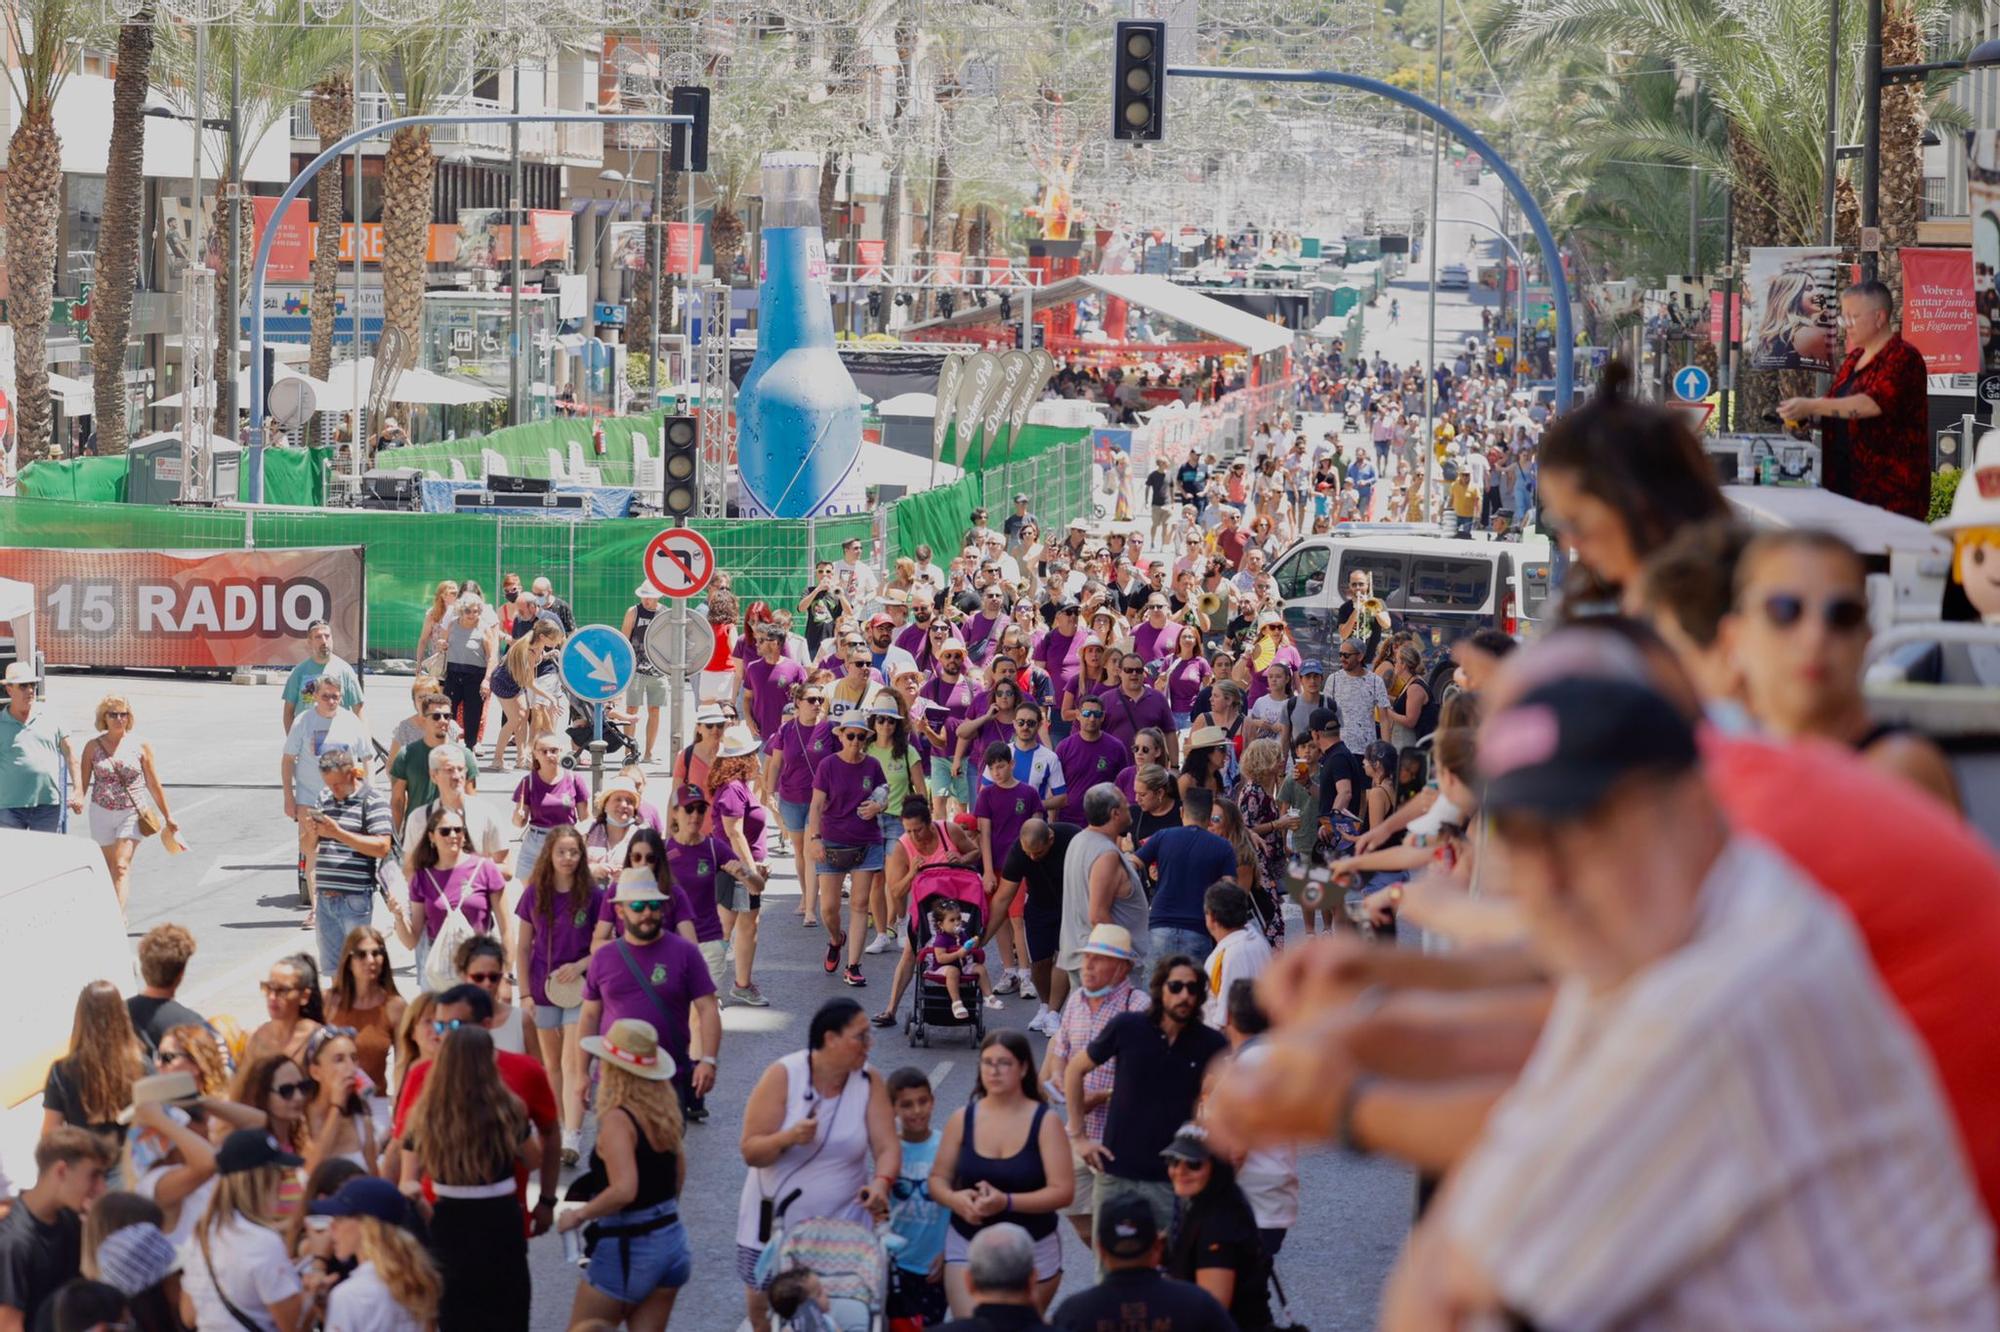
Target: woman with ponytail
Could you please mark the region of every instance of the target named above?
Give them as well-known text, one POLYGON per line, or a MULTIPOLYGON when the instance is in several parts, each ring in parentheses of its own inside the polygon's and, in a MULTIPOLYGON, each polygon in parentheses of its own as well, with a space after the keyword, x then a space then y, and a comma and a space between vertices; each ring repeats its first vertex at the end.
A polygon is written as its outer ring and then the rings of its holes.
POLYGON ((436 1324, 442 1296, 442 1281, 428 1252, 409 1229, 412 1222, 410 1205, 391 1181, 365 1175, 348 1181, 331 1198, 312 1204, 311 1213, 332 1218, 331 1235, 334 1255, 341 1263, 357 1262, 353 1271, 327 1294, 323 1332, 425 1332, 436 1324))

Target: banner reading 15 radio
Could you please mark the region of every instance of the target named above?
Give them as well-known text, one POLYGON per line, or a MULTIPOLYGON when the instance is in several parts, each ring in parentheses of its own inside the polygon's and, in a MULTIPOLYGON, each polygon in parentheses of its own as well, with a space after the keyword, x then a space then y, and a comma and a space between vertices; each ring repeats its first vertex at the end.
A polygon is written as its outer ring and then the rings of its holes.
POLYGON ((353 662, 361 656, 365 591, 364 558, 361 547, 196 551, 0 548, 0 576, 35 586, 37 643, 50 664, 164 668, 206 668, 293 664, 308 657, 307 630, 317 620, 327 620, 333 629, 333 652, 353 662))

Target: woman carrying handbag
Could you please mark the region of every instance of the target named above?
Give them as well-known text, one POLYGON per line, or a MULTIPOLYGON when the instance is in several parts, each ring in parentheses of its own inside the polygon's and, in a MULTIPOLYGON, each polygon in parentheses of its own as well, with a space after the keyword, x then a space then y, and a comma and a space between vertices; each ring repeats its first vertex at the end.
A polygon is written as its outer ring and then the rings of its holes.
POLYGON ((130 865, 140 841, 161 832, 170 834, 162 842, 171 852, 181 848, 171 837, 180 827, 171 816, 150 745, 135 734, 133 707, 123 695, 106 695, 97 705, 95 721, 100 733, 87 742, 80 759, 92 838, 101 848, 122 915, 128 902, 130 865), (142 780, 151 800, 142 800, 137 791, 142 780))

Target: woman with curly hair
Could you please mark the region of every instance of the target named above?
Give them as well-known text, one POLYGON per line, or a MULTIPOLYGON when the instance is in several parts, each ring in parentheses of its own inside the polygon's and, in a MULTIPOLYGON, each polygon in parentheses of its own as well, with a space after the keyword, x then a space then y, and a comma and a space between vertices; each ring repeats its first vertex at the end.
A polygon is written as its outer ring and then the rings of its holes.
POLYGON ((198 1092, 205 1097, 221 1097, 229 1094, 230 1066, 225 1050, 213 1031, 203 1024, 190 1023, 170 1028, 162 1037, 155 1051, 155 1063, 159 1072, 187 1072, 195 1078, 198 1092))
POLYGON ((436 1195, 431 1221, 431 1248, 444 1280, 438 1313, 440 1327, 526 1331, 531 1297, 524 1220, 515 1190, 515 1171, 530 1139, 526 1106, 502 1081, 491 1036, 483 1027, 461 1027, 448 1033, 412 1110, 402 1153, 401 1188, 412 1199, 421 1195, 424 1178, 432 1181, 436 1195))
POLYGON ((43 1095, 43 1135, 64 1123, 95 1132, 115 1147, 123 1142, 126 1130, 117 1123, 120 1113, 131 1104, 131 1084, 146 1073, 145 1052, 132 1025, 125 1002, 112 982, 101 980, 85 985, 77 997, 68 1052, 49 1067, 43 1095))
POLYGON ((1279 800, 1277 792, 1285 771, 1284 747, 1279 740, 1267 737, 1253 741, 1244 749, 1241 778, 1233 793, 1256 869, 1255 882, 1243 885, 1250 896, 1256 921, 1273 948, 1283 945, 1284 926, 1281 902, 1287 866, 1286 844, 1290 833, 1297 823, 1297 815, 1279 800))

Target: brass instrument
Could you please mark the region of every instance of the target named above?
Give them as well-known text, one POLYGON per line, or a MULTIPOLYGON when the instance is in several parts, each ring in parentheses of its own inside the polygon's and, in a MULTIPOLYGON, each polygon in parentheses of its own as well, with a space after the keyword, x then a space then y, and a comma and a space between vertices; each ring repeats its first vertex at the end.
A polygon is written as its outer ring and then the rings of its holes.
POLYGON ((1199 611, 1204 619, 1211 618, 1217 612, 1223 608, 1225 604, 1224 598, 1216 592, 1206 592, 1201 595, 1196 604, 1199 611))
POLYGON ((1380 619, 1386 612, 1385 606, 1380 598, 1369 597, 1362 604, 1362 610, 1370 624, 1379 624, 1380 619))

